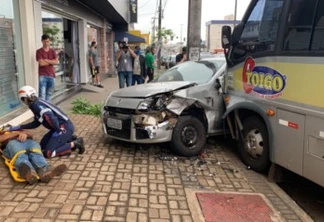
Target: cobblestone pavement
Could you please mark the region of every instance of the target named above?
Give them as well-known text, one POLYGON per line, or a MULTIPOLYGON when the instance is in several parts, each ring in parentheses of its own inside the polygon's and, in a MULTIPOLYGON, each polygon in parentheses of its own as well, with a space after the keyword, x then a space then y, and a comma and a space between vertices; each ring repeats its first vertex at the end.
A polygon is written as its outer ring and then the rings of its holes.
MULTIPOLYGON (((225 147, 223 142, 210 142, 206 147, 206 151, 201 157, 189 158, 174 157, 169 151, 168 145, 153 146, 148 148, 106 139, 102 133, 99 118, 83 115, 70 115, 71 119, 75 123, 78 135, 84 137, 86 145, 86 152, 82 156, 75 153, 68 157, 49 159, 51 164, 62 162, 68 164, 68 171, 60 178, 55 178, 48 184, 39 183, 32 186, 13 181, 3 161, 0 162, 0 221, 138 221, 142 222, 149 221, 153 222, 174 221, 200 221, 199 206, 195 197, 195 191, 215 191, 249 193, 262 193, 272 205, 279 219, 283 221, 312 221, 296 205, 292 200, 273 184, 268 183, 262 175, 246 169, 237 158, 235 154, 225 147)), ((38 141, 45 132, 42 127, 33 131, 38 141)))

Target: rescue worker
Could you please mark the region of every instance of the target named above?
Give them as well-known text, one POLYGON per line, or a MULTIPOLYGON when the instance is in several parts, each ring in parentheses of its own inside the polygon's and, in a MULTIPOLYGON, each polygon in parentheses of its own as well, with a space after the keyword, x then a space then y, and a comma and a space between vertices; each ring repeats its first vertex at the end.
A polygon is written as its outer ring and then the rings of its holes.
POLYGON ((70 155, 72 150, 79 149, 79 154, 83 154, 85 151, 83 139, 84 138, 80 137, 73 141, 72 136, 74 132, 74 126, 73 124, 64 112, 54 105, 44 100, 40 99, 36 96, 36 91, 33 87, 29 86, 24 86, 18 90, 18 94, 19 98, 27 105, 34 115, 34 121, 23 125, 15 126, 10 127, 10 131, 15 131, 23 129, 33 129, 38 127, 41 125, 50 130, 49 132, 45 134, 40 143, 43 154, 47 158, 58 156, 70 155))

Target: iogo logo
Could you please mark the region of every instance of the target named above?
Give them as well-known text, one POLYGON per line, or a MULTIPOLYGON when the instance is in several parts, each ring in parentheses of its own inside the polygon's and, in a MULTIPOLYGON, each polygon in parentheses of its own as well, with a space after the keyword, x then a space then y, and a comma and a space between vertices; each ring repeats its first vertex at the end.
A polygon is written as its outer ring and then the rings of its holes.
POLYGON ((287 80, 286 76, 273 69, 269 67, 261 66, 256 66, 255 61, 251 58, 247 58, 243 70, 243 74, 242 78, 244 91, 248 94, 251 94, 263 98, 269 98, 271 99, 281 97, 282 93, 286 86, 286 82, 287 80))

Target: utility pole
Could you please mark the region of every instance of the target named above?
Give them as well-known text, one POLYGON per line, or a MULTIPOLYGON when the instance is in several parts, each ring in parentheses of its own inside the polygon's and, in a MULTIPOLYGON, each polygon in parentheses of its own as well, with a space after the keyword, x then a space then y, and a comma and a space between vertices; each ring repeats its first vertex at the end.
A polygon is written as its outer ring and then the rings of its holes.
POLYGON ((234 13, 234 24, 233 22, 235 28, 236 25, 237 15, 237 0, 235 0, 235 4, 234 13))
POLYGON ((161 56, 162 42, 161 33, 162 35, 161 31, 162 27, 161 28, 162 18, 162 0, 160 0, 159 3, 159 9, 158 26, 158 56, 157 54, 158 61, 157 66, 158 64, 158 69, 162 68, 161 67, 161 56))
POLYGON ((156 22, 155 24, 156 17, 152 17, 152 32, 151 39, 151 43, 153 43, 156 35, 155 30, 156 32, 156 25, 155 27, 156 22))
POLYGON ((201 16, 202 4, 202 0, 187 0, 189 1, 189 5, 188 10, 189 8, 188 17, 188 26, 187 47, 187 58, 189 58, 189 60, 195 61, 199 60, 200 56, 201 40, 201 16))

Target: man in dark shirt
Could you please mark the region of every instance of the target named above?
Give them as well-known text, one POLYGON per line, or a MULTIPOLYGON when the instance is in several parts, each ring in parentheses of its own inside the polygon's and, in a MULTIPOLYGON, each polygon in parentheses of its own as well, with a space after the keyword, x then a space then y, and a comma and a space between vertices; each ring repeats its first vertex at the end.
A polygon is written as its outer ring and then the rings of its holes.
POLYGON ((50 101, 55 87, 55 74, 54 65, 60 64, 59 63, 58 58, 55 51, 54 50, 50 48, 50 37, 45 34, 41 37, 42 41, 43 47, 37 50, 36 53, 36 60, 38 61, 39 65, 39 97, 47 101, 50 101))
POLYGON ((186 47, 183 47, 182 49, 182 53, 178 54, 176 57, 176 64, 182 63, 186 61, 187 61, 187 51, 186 47))

